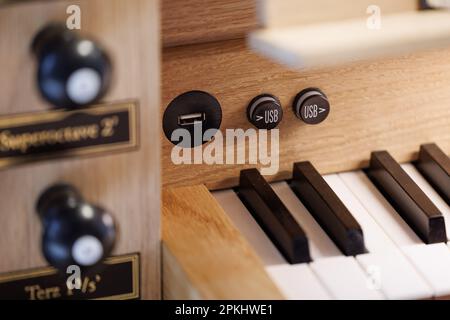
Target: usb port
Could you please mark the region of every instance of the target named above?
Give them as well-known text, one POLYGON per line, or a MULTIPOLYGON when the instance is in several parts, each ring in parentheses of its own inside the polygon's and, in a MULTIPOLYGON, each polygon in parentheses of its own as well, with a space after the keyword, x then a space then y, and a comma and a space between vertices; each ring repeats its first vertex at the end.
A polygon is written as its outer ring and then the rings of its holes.
POLYGON ((191 113, 193 114, 182 115, 178 117, 178 125, 181 126, 188 126, 193 125, 197 123, 202 122, 206 120, 206 114, 204 113, 191 113))

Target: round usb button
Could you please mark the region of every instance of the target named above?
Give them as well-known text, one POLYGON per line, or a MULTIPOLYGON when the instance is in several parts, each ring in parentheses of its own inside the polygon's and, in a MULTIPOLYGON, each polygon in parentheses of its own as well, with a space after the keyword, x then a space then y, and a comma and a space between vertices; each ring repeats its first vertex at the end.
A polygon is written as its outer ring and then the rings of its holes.
POLYGON ((247 115, 249 122, 253 124, 256 128, 260 129, 271 130, 277 127, 281 123, 283 116, 283 111, 281 105, 279 101, 275 96, 268 94, 265 94, 258 96, 251 101, 247 109, 247 115))
POLYGON ((309 88, 302 91, 298 94, 294 100, 293 106, 294 112, 297 117, 303 121, 308 124, 313 125, 319 124, 326 120, 329 115, 330 111, 330 104, 326 95, 320 90, 316 88, 309 88))

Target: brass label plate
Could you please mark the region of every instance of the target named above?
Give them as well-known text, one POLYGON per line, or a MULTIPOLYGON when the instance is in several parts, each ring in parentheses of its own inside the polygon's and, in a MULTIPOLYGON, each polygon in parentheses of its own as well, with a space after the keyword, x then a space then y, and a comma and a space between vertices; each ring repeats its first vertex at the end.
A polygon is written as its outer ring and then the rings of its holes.
POLYGON ((140 299, 140 256, 137 252, 132 254, 112 257, 105 260, 102 272, 88 276, 81 275, 81 288, 71 290, 67 288, 66 281, 70 275, 65 275, 61 274, 55 269, 51 267, 46 267, 29 270, 13 272, 0 275, 0 300, 78 300, 82 299, 123 300, 140 299))
POLYGON ((27 2, 36 2, 36 0, 0 0, 0 6, 2 5, 17 4, 27 2))
POLYGON ((139 129, 138 122, 138 106, 136 102, 128 102, 96 106, 70 111, 52 111, 37 113, 1 116, 0 121, 0 169, 20 164, 57 158, 101 154, 108 152, 116 152, 137 149, 139 129))

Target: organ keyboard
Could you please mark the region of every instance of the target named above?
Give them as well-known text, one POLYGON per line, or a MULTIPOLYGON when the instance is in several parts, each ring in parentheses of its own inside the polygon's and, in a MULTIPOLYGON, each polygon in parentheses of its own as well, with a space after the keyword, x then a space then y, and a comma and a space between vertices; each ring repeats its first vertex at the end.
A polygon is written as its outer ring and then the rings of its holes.
POLYGON ((77 262, 87 274, 100 272, 123 280, 125 272, 107 273, 105 268, 129 265, 127 281, 112 282, 105 276, 95 292, 69 298, 266 299, 423 299, 450 298, 450 145, 450 59, 450 12, 433 9, 437 1, 401 0, 314 0, 176 0, 108 0, 50 1, 0 0, 0 61, 7 61, 0 76, 0 212, 0 225, 7 226, 0 239, 0 297, 37 299, 64 298, 35 289, 28 294, 20 276, 26 273, 29 284, 42 289, 47 278, 34 282, 47 263, 61 274, 77 262))
MULTIPOLYGON (((269 184, 256 174, 251 175, 254 189, 265 188, 273 190, 276 196, 265 198, 266 206, 252 206, 239 198, 244 171, 241 176, 241 184, 237 193, 233 190, 215 191, 213 195, 238 229, 258 254, 270 276, 286 297, 290 299, 421 299, 440 298, 450 296, 450 249, 446 243, 449 238, 450 222, 450 207, 418 170, 420 163, 398 166, 398 174, 403 175, 404 181, 387 181, 377 187, 365 171, 357 171, 326 175, 320 178, 310 163, 296 164, 293 180, 269 184), (397 197, 389 189, 389 185, 398 184, 401 189, 413 188, 427 204, 435 210, 435 217, 446 222, 440 227, 445 236, 431 245, 415 227, 415 222, 410 222, 396 210, 386 196, 397 197), (291 259, 279 246, 276 239, 293 236, 284 230, 274 228, 270 231, 260 219, 270 211, 274 219, 281 219, 279 208, 285 206, 289 216, 282 219, 293 219, 299 228, 304 228, 312 260, 290 264, 291 259), (360 225, 362 233, 355 237, 344 228, 341 233, 329 229, 345 224, 335 218, 340 215, 341 219, 347 219, 357 231, 360 225), (312 187, 306 182, 299 182, 297 175, 300 167, 311 172, 312 179, 316 179, 315 192, 307 191, 312 187), (348 247, 360 248, 356 251, 347 251, 338 238, 337 234, 347 235, 348 247), (336 209, 336 216, 328 213, 336 209), (362 250, 364 243, 367 250, 362 250)), ((400 205, 406 205, 409 201, 402 195, 397 198, 400 205)), ((378 169, 372 165, 368 172, 378 169)), ((449 179, 448 175, 440 178, 449 179)), ((441 157, 443 161, 449 160, 441 157)))
POLYGON ((165 30, 162 71, 162 122, 165 134, 162 141, 163 191, 162 238, 164 299, 416 299, 445 298, 450 296, 448 232, 450 139, 447 133, 450 124, 448 60, 448 12, 420 11, 417 0, 383 1, 348 0, 339 2, 298 0, 228 1, 226 9, 221 1, 193 4, 181 14, 176 14, 174 1, 163 4, 163 9, 171 18, 165 30), (195 123, 201 123, 204 146, 182 150, 186 158, 174 157, 176 139, 171 139, 175 128, 186 127, 193 131, 195 123), (280 139, 271 140, 270 159, 260 156, 259 134, 263 131, 280 139), (243 142, 232 145, 227 132, 245 131, 243 142), (420 45, 409 42, 412 25, 421 25, 413 37, 420 45), (371 30, 379 12, 381 30, 371 30), (222 133, 214 138, 204 133, 210 128, 222 133), (186 36, 174 31, 190 28, 196 31, 186 36), (231 16, 226 32, 218 25, 231 16), (200 97, 206 93, 216 103, 208 103, 200 97), (268 163, 274 164, 275 170, 267 174, 268 163), (197 154, 204 157, 199 161, 195 160, 197 154))

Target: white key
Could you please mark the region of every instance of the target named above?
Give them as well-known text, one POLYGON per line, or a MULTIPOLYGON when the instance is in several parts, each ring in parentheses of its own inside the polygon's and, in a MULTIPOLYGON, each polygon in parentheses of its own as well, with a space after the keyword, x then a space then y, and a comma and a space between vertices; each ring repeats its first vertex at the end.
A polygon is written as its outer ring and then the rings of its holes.
POLYGON ((287 262, 270 240, 242 203, 236 194, 232 190, 213 192, 214 196, 236 226, 261 258, 269 274, 281 291, 285 294, 288 299, 305 299, 310 296, 310 299, 332 299, 315 275, 311 271, 308 264, 290 265, 287 262), (286 274, 282 273, 286 270, 286 274))
POLYGON ((366 209, 367 211, 382 228, 385 232, 398 247, 423 243, 422 241, 407 224, 389 203, 372 183, 362 170, 355 172, 341 173, 339 176, 348 188, 366 209))
MULTIPOLYGON (((430 275, 436 276, 429 280, 435 287, 437 291, 437 296, 445 296, 449 295, 450 281, 449 269, 450 251, 447 253, 446 248, 443 248, 442 244, 435 244, 431 246, 427 246, 414 249, 406 249, 411 259, 420 259, 417 263, 424 270, 433 268, 434 272, 430 275), (435 260, 439 260, 439 265, 435 265, 435 260), (422 259, 425 256, 429 257, 426 260, 422 259)), ((447 240, 450 240, 450 207, 441 197, 428 182, 412 164, 405 164, 401 166, 405 171, 436 206, 443 215, 446 227, 447 240)))
POLYGON ((370 215, 358 199, 353 194, 351 190, 349 189, 338 175, 323 176, 329 185, 358 222, 363 230, 364 238, 366 247, 370 253, 377 253, 384 252, 388 250, 398 250, 396 246, 376 222, 370 215))
POLYGON ((332 298, 329 294, 318 280, 307 264, 299 264, 295 265, 282 265, 266 267, 266 270, 277 285, 286 298, 290 300, 326 300, 332 298))
POLYGON ((443 242, 438 244, 426 245, 419 245, 403 248, 404 252, 408 255, 409 259, 413 262, 417 269, 425 275, 427 280, 433 288, 436 297, 442 297, 450 295, 450 250, 443 242))
POLYGON ((213 192, 213 195, 224 210, 231 219, 234 224, 251 245, 266 266, 287 264, 286 260, 267 236, 240 200, 233 190, 228 190, 226 191, 213 192))
POLYGON ((405 164, 401 166, 404 170, 436 206, 444 216, 445 224, 446 228, 447 240, 450 240, 450 207, 441 197, 412 164, 405 164))
POLYGON ((314 260, 325 257, 342 256, 341 252, 334 243, 323 230, 314 218, 304 206, 286 182, 279 183, 275 183, 271 185, 273 189, 291 213, 297 222, 301 225, 308 237, 311 258, 314 260))
POLYGON ((404 253, 409 260, 433 290, 433 295, 437 297, 441 296, 443 292, 450 292, 450 283, 443 272, 445 268, 450 276, 450 263, 450 253, 448 249, 444 244, 432 245, 425 245, 397 213, 371 182, 363 172, 358 172, 344 173, 339 175, 348 187, 387 234, 404 253), (443 279, 440 282, 439 278, 443 279))
POLYGON ((414 267, 403 255, 393 242, 376 222, 344 183, 338 175, 329 175, 324 178, 336 194, 348 209, 361 226, 365 239, 365 243, 369 253, 357 256, 357 260, 372 280, 372 286, 380 288, 388 299, 421 299, 433 297, 433 293, 431 289, 414 267))
POLYGON ((372 287, 380 288, 387 298, 393 300, 425 299, 433 297, 433 290, 407 258, 404 257, 401 252, 389 251, 382 253, 371 253, 357 256, 357 260, 364 269, 369 279, 372 279, 372 287))
POLYGON ((383 299, 384 297, 378 289, 371 286, 371 280, 362 270, 354 258, 342 256, 343 257, 334 257, 321 259, 313 262, 310 265, 313 271, 326 286, 328 290, 335 299, 344 300, 352 300, 356 299, 361 300, 374 300, 383 299))
POLYGON ((304 229, 308 237, 311 254, 313 261, 310 265, 318 272, 315 272, 318 277, 335 299, 350 299, 354 298, 363 299, 378 299, 383 297, 379 291, 369 290, 367 286, 367 276, 354 257, 348 257, 344 256, 304 206, 291 189, 286 182, 279 183, 271 184, 274 190, 292 214, 296 220, 304 229), (328 270, 327 263, 333 271, 331 278, 319 270, 328 270), (341 282, 345 284, 339 288, 341 282), (350 290, 346 286, 352 286, 350 290))

